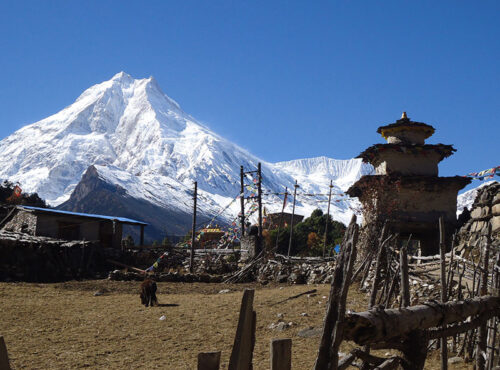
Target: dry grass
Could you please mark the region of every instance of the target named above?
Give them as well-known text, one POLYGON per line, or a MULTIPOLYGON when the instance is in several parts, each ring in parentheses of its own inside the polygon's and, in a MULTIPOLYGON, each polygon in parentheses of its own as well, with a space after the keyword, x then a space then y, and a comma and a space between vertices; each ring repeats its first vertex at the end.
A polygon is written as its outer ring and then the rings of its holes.
MULTIPOLYGON (((57 284, 0 283, 0 335, 4 335, 12 365, 15 369, 26 368, 46 369, 99 368, 138 368, 195 369, 197 352, 222 350, 222 368, 226 368, 234 338, 242 291, 247 285, 158 283, 160 307, 146 308, 140 305, 137 282, 86 281, 57 284), (228 294, 217 294, 222 289, 231 289, 228 294), (99 290, 106 292, 100 296, 93 296, 99 290), (168 318, 164 321, 158 320, 163 314, 168 318)), ((296 336, 299 330, 309 326, 321 326, 325 310, 329 286, 253 286, 256 290, 254 308, 257 313, 257 340, 254 356, 254 369, 269 369, 269 343, 272 338, 293 338, 293 355, 292 364, 294 369, 312 369, 318 345, 318 338, 303 338, 296 336), (273 331, 267 328, 270 323, 277 322, 277 313, 283 313, 285 321, 294 323, 290 329, 282 332, 273 331), (272 304, 286 298, 314 288, 318 289, 317 294, 309 297, 305 296, 277 305, 272 304), (300 316, 304 311, 309 316, 300 316)), ((353 288, 348 299, 348 308, 359 311, 366 307, 366 298, 353 288)), ((438 357, 432 356, 426 368, 438 368, 438 357)), ((346 342, 341 348, 345 353, 352 345, 346 342)))

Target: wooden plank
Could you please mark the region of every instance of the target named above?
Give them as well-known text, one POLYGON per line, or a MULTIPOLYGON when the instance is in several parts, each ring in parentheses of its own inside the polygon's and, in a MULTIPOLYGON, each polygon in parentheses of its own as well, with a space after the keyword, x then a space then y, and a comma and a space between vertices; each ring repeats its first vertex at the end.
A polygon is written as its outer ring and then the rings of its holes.
POLYGON ((197 369, 200 370, 219 370, 220 366, 220 362, 221 352, 219 351, 217 352, 203 352, 198 354, 198 364, 197 369))
POLYGON ((254 289, 245 289, 242 299, 238 324, 228 369, 231 370, 252 370, 252 365, 253 349, 255 342, 255 313, 253 310, 254 289))
POLYGON ((0 336, 0 370, 10 370, 11 368, 9 362, 7 350, 3 336, 0 336))
POLYGON ((271 370, 291 370, 292 341, 292 339, 272 339, 270 349, 270 360, 271 370))

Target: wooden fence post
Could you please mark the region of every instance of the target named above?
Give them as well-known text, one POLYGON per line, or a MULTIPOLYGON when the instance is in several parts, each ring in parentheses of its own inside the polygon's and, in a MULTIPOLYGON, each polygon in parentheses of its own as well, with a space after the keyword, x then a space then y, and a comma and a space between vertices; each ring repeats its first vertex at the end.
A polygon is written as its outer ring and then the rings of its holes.
POLYGON ((292 341, 292 339, 272 339, 270 349, 270 360, 271 370, 291 370, 292 341))
POLYGON ((203 352, 198 354, 198 364, 197 369, 200 370, 219 370, 220 366, 220 362, 221 352, 219 351, 217 352, 203 352))
POLYGON ((3 336, 0 336, 0 370, 10 370, 11 368, 9 362, 7 350, 3 336))
POLYGON ((231 370, 252 370, 252 363, 253 351, 255 343, 256 314, 253 310, 254 289, 245 289, 243 295, 238 324, 235 338, 228 369, 231 370))
MULTIPOLYGON (((440 253, 440 267, 441 289, 441 302, 444 303, 447 301, 446 271, 446 254, 445 233, 444 218, 441 216, 439 219, 439 225, 440 239, 439 243, 440 253)), ((447 370, 448 366, 448 356, 447 337, 443 336, 440 340, 441 358, 441 370, 447 370)), ((442 328, 446 328, 445 324, 442 328)), ((451 270, 451 264, 450 267, 451 270)))

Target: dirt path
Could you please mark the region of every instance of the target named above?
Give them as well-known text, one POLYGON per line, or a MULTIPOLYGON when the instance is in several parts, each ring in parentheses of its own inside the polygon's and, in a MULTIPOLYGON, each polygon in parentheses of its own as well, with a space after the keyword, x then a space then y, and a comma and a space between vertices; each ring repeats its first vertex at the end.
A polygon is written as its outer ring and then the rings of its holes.
MULTIPOLYGON (((197 352, 222 350, 222 368, 226 368, 235 332, 242 290, 249 285, 159 283, 158 299, 162 306, 149 308, 140 305, 137 282, 113 282, 104 280, 55 284, 0 283, 0 334, 5 338, 13 368, 44 369, 102 368, 108 369, 129 368, 195 369, 197 352), (230 289, 230 293, 218 294, 221 289, 230 289), (95 291, 103 291, 104 295, 94 296, 95 291), (167 317, 163 322, 158 319, 163 315, 167 317)), ((254 369, 269 369, 269 343, 272 338, 293 338, 293 356, 292 363, 294 369, 312 369, 318 345, 318 338, 302 338, 297 335, 298 331, 309 326, 321 326, 329 289, 327 285, 303 286, 256 286, 254 307, 257 313, 257 341, 254 356, 254 369), (277 322, 279 313, 284 315, 285 322, 293 322, 292 327, 282 332, 268 329, 269 324, 277 322), (314 288, 318 290, 317 294, 307 295, 276 305, 271 304, 314 288)), ((366 307, 366 298, 353 288, 348 299, 348 308, 359 311, 366 307)), ((348 351, 351 344, 346 344, 340 350, 348 351)), ((435 368, 430 362, 428 368, 435 368)))

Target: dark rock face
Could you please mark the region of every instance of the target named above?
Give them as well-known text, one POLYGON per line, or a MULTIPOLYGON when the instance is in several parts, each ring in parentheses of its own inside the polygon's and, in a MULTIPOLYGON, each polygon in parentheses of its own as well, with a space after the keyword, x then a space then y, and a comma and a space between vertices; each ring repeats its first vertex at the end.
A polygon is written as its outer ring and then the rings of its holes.
MULTIPOLYGON (((57 209, 78 212, 125 217, 149 223, 149 226, 145 227, 145 242, 149 243, 155 240, 162 240, 167 232, 169 237, 185 235, 191 226, 192 215, 175 209, 164 208, 144 200, 131 197, 122 187, 107 183, 99 177, 98 173, 94 166, 90 166, 87 170, 71 195, 69 200, 59 206, 57 209)), ((123 235, 131 234, 135 240, 138 244, 140 231, 139 227, 124 226, 123 235)))

